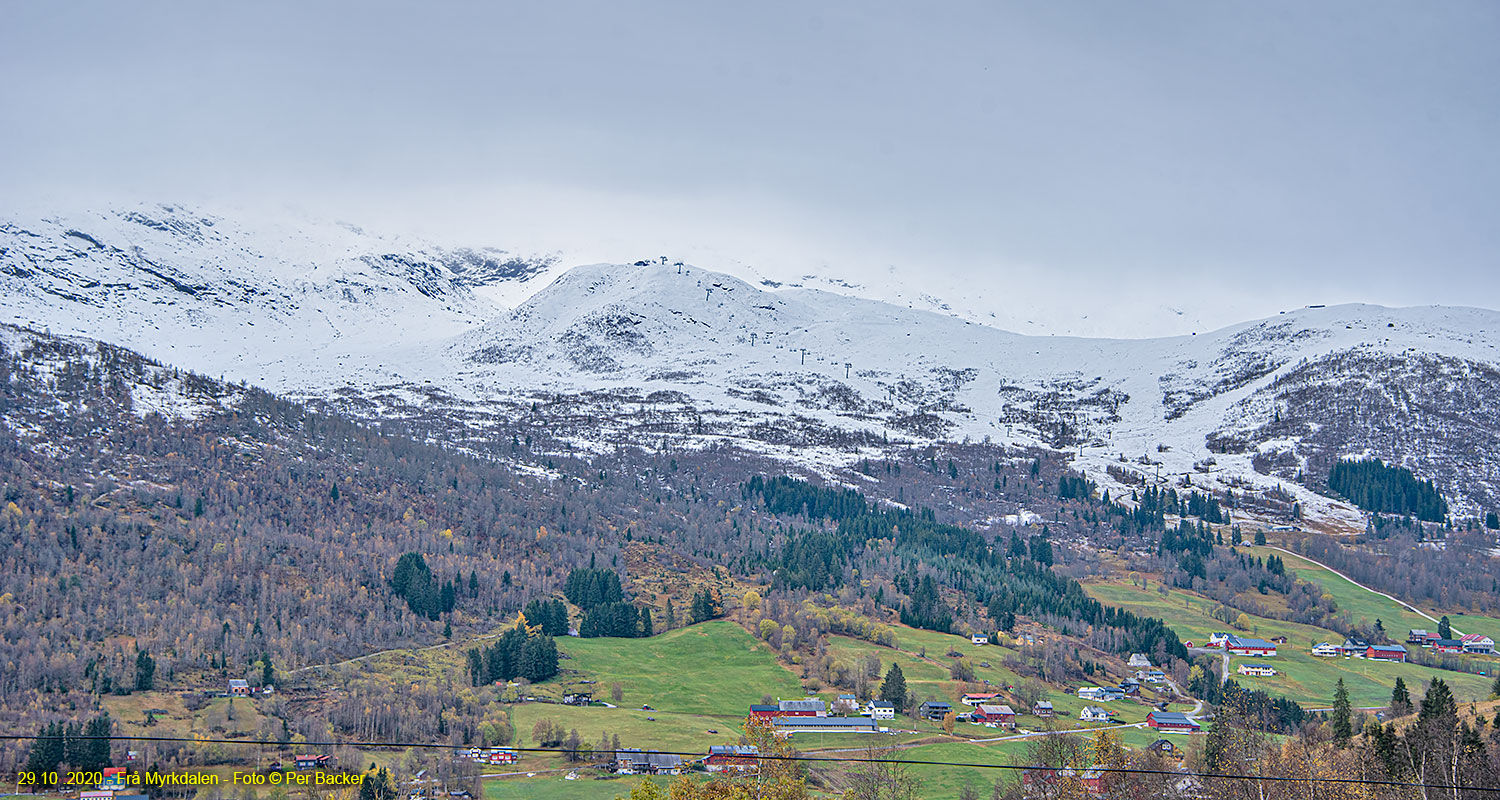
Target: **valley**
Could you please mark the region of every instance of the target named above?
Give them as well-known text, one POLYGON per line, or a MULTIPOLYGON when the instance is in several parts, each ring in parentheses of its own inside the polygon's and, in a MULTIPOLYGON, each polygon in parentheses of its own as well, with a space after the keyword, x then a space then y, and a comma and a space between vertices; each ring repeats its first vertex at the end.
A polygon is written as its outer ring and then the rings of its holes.
MULTIPOLYGON (((105 756, 171 772, 307 771, 389 777, 405 797, 617 797, 642 786, 619 756, 632 748, 682 754, 696 793, 759 782, 841 797, 869 766, 831 760, 761 762, 761 775, 725 778, 693 766, 715 746, 750 744, 816 759, 889 759, 1059 769, 1115 764, 1204 774, 1233 768, 1225 737, 1248 737, 1244 752, 1336 747, 1330 764, 1355 755, 1336 732, 1341 717, 1366 747, 1384 735, 1411 745, 1417 707, 1452 701, 1454 741, 1500 689, 1495 655, 1410 645, 1407 663, 1310 652, 1319 643, 1403 644, 1412 628, 1500 638, 1500 567, 1494 557, 1496 496, 1494 311, 1322 306, 1175 339, 1099 340, 1027 336, 847 295, 753 283, 668 260, 566 268, 546 258, 382 238, 349 227, 264 228, 174 207, 32 218, 1 225, 0 456, 5 570, 0 571, 0 721, 31 744, 0 752, 0 772, 88 758, 73 740, 51 761, 45 744, 102 723, 119 736, 105 756), (1215 633, 1275 642, 1274 657, 1228 657, 1204 645, 1215 633), (1156 753, 1158 713, 1187 715, 1180 749, 1156 753), (817 699, 827 721, 775 736, 802 699, 817 699), (1359 475, 1334 480, 1334 466, 1354 458, 1359 475), (893 698, 888 720, 868 704, 893 698)), ((919 763, 889 768, 940 799, 1020 786, 1021 771, 919 763)))

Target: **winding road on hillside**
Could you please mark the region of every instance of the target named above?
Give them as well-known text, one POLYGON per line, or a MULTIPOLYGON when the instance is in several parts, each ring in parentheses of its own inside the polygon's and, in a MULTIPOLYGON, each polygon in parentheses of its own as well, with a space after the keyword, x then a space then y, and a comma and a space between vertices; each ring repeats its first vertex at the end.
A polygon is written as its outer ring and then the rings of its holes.
MULTIPOLYGON (((1414 613, 1435 623, 1439 622, 1440 620, 1414 606, 1391 595, 1377 590, 1360 583, 1342 572, 1306 556, 1274 545, 1265 545, 1269 549, 1276 550, 1312 564, 1345 579, 1350 583, 1368 592, 1392 601, 1414 613)), ((1462 636, 1464 632, 1450 626, 1451 632, 1457 636, 1462 636)))

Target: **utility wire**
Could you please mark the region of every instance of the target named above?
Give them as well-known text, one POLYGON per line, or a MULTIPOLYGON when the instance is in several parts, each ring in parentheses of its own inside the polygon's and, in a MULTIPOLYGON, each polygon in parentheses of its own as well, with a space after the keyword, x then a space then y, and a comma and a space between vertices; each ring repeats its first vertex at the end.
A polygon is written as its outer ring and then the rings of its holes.
MULTIPOLYGON (((1500 794, 1500 787, 1488 787, 1356 778, 1274 776, 1225 773, 1200 773, 1132 768, 1091 767, 1080 770, 1114 774, 1133 774, 1275 782, 1347 784, 1447 790, 1457 789, 1500 794)), ((892 764, 1010 770, 1053 769, 1049 767, 999 764, 983 764, 915 759, 834 757, 803 755, 761 755, 737 757, 762 760, 825 763, 892 764)), ((289 747, 293 744, 274 740, 263 740, 130 735, 117 734, 106 736, 81 736, 66 737, 77 740, 115 740, 215 744, 232 744, 289 747)), ((479 746, 412 742, 379 742, 350 740, 344 741, 299 742, 294 744, 303 747, 329 747, 352 746, 390 748, 415 748, 466 751, 479 746)), ((53 740, 65 737, 10 734, 0 734, 0 740, 53 740)), ((559 754, 556 748, 507 747, 501 748, 513 752, 559 754)), ((704 752, 650 750, 657 754, 697 758, 707 757, 704 752)))

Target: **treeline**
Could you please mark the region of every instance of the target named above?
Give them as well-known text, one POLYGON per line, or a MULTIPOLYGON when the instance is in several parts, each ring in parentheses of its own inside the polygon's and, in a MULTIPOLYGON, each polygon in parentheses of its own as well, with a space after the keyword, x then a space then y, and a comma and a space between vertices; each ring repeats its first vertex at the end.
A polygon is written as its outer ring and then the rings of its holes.
POLYGON ((722 599, 716 590, 703 589, 694 593, 690 606, 690 621, 694 624, 722 617, 724 613, 722 599))
POLYGON ((522 612, 527 625, 538 627, 541 633, 554 637, 569 635, 569 621, 567 609, 562 601, 554 599, 549 600, 537 598, 528 602, 522 612))
POLYGON ((1495 540, 1487 531, 1446 531, 1446 548, 1440 550, 1417 546, 1420 540, 1414 535, 1406 534, 1357 546, 1348 545, 1331 536, 1312 535, 1291 543, 1289 549, 1332 567, 1359 582, 1377 586, 1411 603, 1429 604, 1441 608, 1470 610, 1493 614, 1500 611, 1500 563, 1488 553, 1495 540))
POLYGON ((25 763, 24 770, 42 776, 58 772, 61 764, 75 771, 96 771, 112 765, 109 739, 103 738, 112 735, 112 722, 107 713, 80 725, 75 722, 53 722, 43 727, 35 740, 25 763))
POLYGON ((924 575, 910 593, 910 601, 900 609, 900 619, 903 624, 913 627, 950 633, 952 626, 952 612, 941 600, 934 581, 931 575, 924 575))
MULTIPOLYGON (((1433 679, 1416 709, 1399 683, 1386 720, 1372 719, 1353 709, 1341 684, 1335 691, 1331 710, 1321 718, 1307 717, 1293 736, 1267 736, 1254 708, 1243 708, 1236 698, 1221 705, 1198 750, 1188 753, 1184 766, 1202 775, 1257 776, 1276 781, 1225 777, 1203 777, 1190 796, 1245 800, 1291 800, 1308 796, 1355 800, 1412 800, 1425 797, 1476 800, 1490 796, 1500 781, 1500 736, 1495 735, 1500 718, 1491 719, 1467 704, 1461 706, 1442 679, 1433 679)), ((1148 796, 1169 797, 1187 794, 1158 793, 1148 796)))
POLYGON ((579 628, 579 636, 586 638, 602 637, 641 638, 652 636, 653 632, 650 610, 627 602, 611 602, 595 605, 585 611, 579 628))
POLYGON ((558 653, 554 637, 541 633, 533 633, 519 625, 504 632, 496 642, 487 648, 471 648, 466 652, 467 667, 471 682, 475 686, 498 681, 511 681, 521 677, 533 683, 547 680, 558 673, 558 653))
POLYGON ((1174 631, 1157 618, 1140 616, 1126 610, 1105 605, 1088 595, 1077 581, 1057 574, 1047 567, 1028 558, 1013 559, 1005 573, 1008 578, 991 593, 986 607, 992 620, 1001 620, 1020 613, 1036 619, 1052 615, 1101 627, 1116 629, 1122 634, 1116 651, 1151 653, 1186 660, 1189 654, 1174 631))
POLYGON ((1216 661, 1194 671, 1187 687, 1190 694, 1212 705, 1225 707, 1257 729, 1272 733, 1296 733, 1308 718, 1307 712, 1296 702, 1280 696, 1274 697, 1261 690, 1244 688, 1232 679, 1219 680, 1216 661))
POLYGON ((399 559, 393 571, 391 582, 392 593, 406 601, 411 611, 436 621, 441 614, 452 611, 456 603, 455 581, 447 580, 440 584, 434 578, 422 555, 414 552, 408 552, 399 559))
MULTIPOLYGON (((1173 631, 1157 619, 1106 606, 1087 596, 1079 582, 1054 573, 1048 566, 1053 554, 1045 536, 1032 537, 1033 546, 1027 549, 1014 538, 1009 549, 991 546, 984 536, 966 528, 937 522, 931 510, 886 509, 873 506, 856 491, 824 488, 783 476, 769 479, 756 475, 744 484, 740 493, 745 500, 759 499, 771 513, 802 515, 811 520, 829 520, 837 522, 838 537, 800 536, 799 549, 823 547, 830 563, 839 563, 844 547, 863 548, 866 542, 885 540, 894 542, 896 555, 908 564, 928 563, 949 586, 988 608, 992 621, 1013 621, 1015 613, 1040 619, 1056 616, 1119 630, 1119 652, 1144 652, 1185 659, 1188 653, 1173 631)), ((906 624, 947 632, 952 625, 953 611, 942 601, 933 571, 915 580, 899 575, 894 577, 897 587, 908 595, 908 601, 899 608, 906 624)))
POLYGON ((1418 480, 1410 470, 1400 466, 1388 465, 1379 459, 1362 460, 1341 460, 1332 465, 1328 477, 1328 488, 1369 512, 1405 515, 1412 515, 1423 521, 1440 522, 1448 515, 1448 505, 1431 480, 1418 480))
POLYGON ((597 605, 622 602, 624 597, 619 575, 613 570, 596 568, 592 556, 589 567, 571 570, 564 586, 564 596, 572 603, 585 611, 597 605))

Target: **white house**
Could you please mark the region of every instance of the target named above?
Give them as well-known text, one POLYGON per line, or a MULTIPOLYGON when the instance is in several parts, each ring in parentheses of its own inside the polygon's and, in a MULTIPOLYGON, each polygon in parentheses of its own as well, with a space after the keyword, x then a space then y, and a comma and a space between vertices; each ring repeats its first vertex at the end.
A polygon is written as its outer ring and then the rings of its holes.
POLYGON ((1079 718, 1081 721, 1098 722, 1107 722, 1111 721, 1111 713, 1105 709, 1094 706, 1086 706, 1081 710, 1079 718))
POLYGON ((1337 645, 1326 642, 1321 642, 1314 645, 1311 652, 1315 657, 1339 657, 1342 653, 1342 648, 1337 645))
POLYGON ((1481 634, 1474 633, 1461 636, 1460 640, 1464 653, 1492 654, 1495 650, 1495 642, 1491 637, 1481 634))
POLYGON ((895 715, 895 708, 891 703, 877 700, 871 700, 864 708, 862 712, 862 716, 867 716, 877 720, 893 720, 895 715))
POLYGON ((1153 665, 1147 655, 1140 653, 1132 653, 1129 657, 1128 666, 1132 668, 1148 668, 1153 665))
POLYGON ((986 645, 990 642, 988 636, 984 634, 973 634, 971 637, 972 644, 977 645, 986 645))
POLYGON ((1085 686, 1079 688, 1076 693, 1076 696, 1082 699, 1098 700, 1103 696, 1105 691, 1103 688, 1095 686, 1085 686))
POLYGON ((1254 662, 1246 662, 1239 665, 1237 672, 1242 675, 1265 677, 1276 676, 1276 670, 1271 666, 1254 662))

